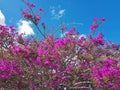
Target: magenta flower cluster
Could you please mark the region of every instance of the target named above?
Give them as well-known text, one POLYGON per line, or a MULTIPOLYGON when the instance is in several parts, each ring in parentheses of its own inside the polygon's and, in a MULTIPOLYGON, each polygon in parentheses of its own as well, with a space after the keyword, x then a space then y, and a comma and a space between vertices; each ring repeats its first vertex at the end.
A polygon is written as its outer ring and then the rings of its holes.
POLYGON ((102 60, 96 63, 95 64, 92 69, 92 71, 91 75, 94 83, 96 83, 96 87, 101 88, 103 90, 108 90, 106 89, 111 90, 119 90, 120 86, 120 59, 115 59, 109 58, 106 60, 102 60))
POLYGON ((15 61, 9 60, 0 60, 0 73, 1 71, 0 79, 2 80, 3 79, 7 79, 12 76, 16 74, 21 74, 22 76, 22 69, 19 68, 16 61, 14 60, 15 61))
POLYGON ((101 23, 106 21, 106 19, 104 18, 100 18, 100 20, 96 18, 94 18, 93 21, 93 25, 90 26, 90 28, 93 34, 94 34, 95 30, 98 28, 101 23))

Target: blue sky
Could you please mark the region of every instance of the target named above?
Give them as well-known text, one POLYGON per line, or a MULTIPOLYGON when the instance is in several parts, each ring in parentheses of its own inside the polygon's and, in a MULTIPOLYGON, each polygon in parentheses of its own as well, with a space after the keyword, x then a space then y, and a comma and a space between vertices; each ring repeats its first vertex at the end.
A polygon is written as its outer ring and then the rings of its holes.
MULTIPOLYGON (((81 24, 74 25, 72 25, 76 27, 76 30, 80 32, 80 34, 88 34, 90 30, 89 28, 92 23, 92 19, 95 18, 100 18, 104 17, 106 18, 106 22, 99 27, 98 32, 103 32, 105 40, 114 42, 115 43, 119 43, 120 45, 120 0, 29 0, 31 1, 37 5, 37 6, 42 8, 46 11, 45 12, 41 21, 46 22, 46 24, 48 27, 49 28, 53 26, 58 26, 61 22, 70 23, 76 22, 81 24)), ((33 34, 32 30, 30 25, 33 25, 29 22, 23 21, 20 10, 26 8, 26 7, 22 2, 22 0, 0 0, 0 8, 1 12, 4 16, 6 26, 7 25, 13 25, 18 29, 24 29, 22 28, 31 29, 29 33, 28 31, 28 34, 33 34)), ((3 18, 3 15, 2 17, 0 13, 0 18, 3 18)))

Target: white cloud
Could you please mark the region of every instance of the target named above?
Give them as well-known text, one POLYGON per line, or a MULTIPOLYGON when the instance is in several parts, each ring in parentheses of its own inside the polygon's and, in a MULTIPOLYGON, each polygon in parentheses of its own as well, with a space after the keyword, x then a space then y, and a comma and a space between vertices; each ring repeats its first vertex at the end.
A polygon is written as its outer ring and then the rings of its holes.
POLYGON ((67 36, 65 35, 69 32, 63 32, 65 33, 61 34, 61 38, 63 38, 65 36, 67 36))
POLYGON ((59 14, 62 15, 64 14, 65 10, 66 9, 63 9, 59 11, 59 14))
POLYGON ((60 9, 61 7, 59 4, 58 7, 53 7, 55 6, 50 7, 52 16, 52 19, 54 19, 58 20, 64 16, 62 15, 64 15, 66 10, 64 9, 60 9))
POLYGON ((80 36, 79 34, 79 39, 82 37, 86 38, 86 35, 85 34, 81 34, 80 36))
POLYGON ((55 15, 55 9, 52 9, 51 12, 52 15, 55 15))
MULTIPOLYGON (((84 34, 81 34, 77 37, 80 39, 82 37, 86 38, 88 37, 84 34)), ((67 36, 65 35, 69 32, 63 32, 65 33, 61 34, 61 38, 65 36, 67 36)), ((74 34, 73 37, 76 37, 74 34)))
POLYGON ((5 25, 5 17, 3 13, 2 13, 0 9, 0 23, 1 25, 5 25))
POLYGON ((26 35, 24 36, 33 35, 35 34, 31 26, 32 23, 29 21, 23 20, 21 20, 17 23, 18 27, 18 33, 21 34, 22 33, 26 35))

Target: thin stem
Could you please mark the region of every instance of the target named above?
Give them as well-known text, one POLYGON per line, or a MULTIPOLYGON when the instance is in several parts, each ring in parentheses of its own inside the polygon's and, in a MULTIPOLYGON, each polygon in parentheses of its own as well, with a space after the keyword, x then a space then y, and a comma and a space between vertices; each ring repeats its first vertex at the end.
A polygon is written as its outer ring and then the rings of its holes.
POLYGON ((39 27, 39 26, 34 23, 40 34, 45 38, 46 37, 41 31, 39 27))

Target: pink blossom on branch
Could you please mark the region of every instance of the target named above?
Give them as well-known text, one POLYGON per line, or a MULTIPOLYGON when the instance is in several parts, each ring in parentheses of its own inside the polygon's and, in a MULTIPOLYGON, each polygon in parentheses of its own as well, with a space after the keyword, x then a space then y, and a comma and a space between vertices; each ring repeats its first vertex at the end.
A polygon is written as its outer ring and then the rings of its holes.
POLYGON ((104 18, 99 19, 103 22, 107 20, 104 18))
POLYGON ((41 16, 38 14, 37 13, 34 17, 34 21, 37 25, 38 23, 41 19, 41 16))
POLYGON ((92 32, 94 32, 96 28, 97 29, 98 28, 98 24, 93 24, 95 25, 91 25, 90 28, 92 32))
POLYGON ((26 5, 32 8, 35 7, 35 4, 31 4, 30 2, 26 2, 26 5))
POLYGON ((37 9, 41 12, 43 12, 45 11, 41 8, 37 9))
POLYGON ((97 17, 96 19, 95 17, 93 20, 94 23, 97 23, 98 21, 97 17))

